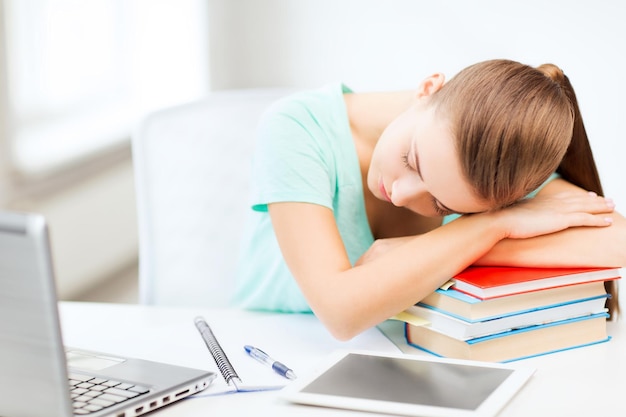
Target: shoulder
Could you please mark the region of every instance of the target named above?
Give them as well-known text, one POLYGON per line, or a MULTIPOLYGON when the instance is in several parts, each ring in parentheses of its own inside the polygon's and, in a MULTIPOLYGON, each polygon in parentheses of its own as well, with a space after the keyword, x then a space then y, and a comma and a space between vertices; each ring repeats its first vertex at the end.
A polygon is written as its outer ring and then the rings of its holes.
POLYGON ((262 123, 286 123, 290 121, 305 126, 312 125, 322 126, 328 123, 335 123, 340 122, 346 119, 345 103, 343 99, 343 92, 351 91, 342 84, 336 83, 317 89, 297 92, 282 98, 273 103, 264 113, 262 117, 262 123))
POLYGON ((282 153, 292 149, 299 153, 304 149, 308 149, 305 154, 315 153, 328 158, 328 153, 334 154, 335 150, 351 144, 351 133, 343 95, 348 89, 338 82, 319 89, 294 93, 275 102, 267 109, 261 118, 257 132, 257 146, 282 153))
POLYGON ((547 183, 538 191, 537 195, 553 195, 565 192, 587 192, 576 185, 573 184, 559 177, 553 179, 547 183))

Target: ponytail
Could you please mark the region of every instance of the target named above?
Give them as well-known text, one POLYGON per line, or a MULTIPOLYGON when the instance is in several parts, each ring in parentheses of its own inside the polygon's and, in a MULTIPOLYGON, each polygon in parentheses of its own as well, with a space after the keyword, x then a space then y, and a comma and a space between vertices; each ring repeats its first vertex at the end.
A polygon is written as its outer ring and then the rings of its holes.
MULTIPOLYGON (((571 142, 557 170, 563 179, 586 190, 595 192, 599 195, 604 195, 598 171, 593 156, 574 90, 567 76, 557 67, 551 64, 545 64, 537 68, 554 81, 560 84, 571 102, 574 114, 574 121, 571 142)), ((606 290, 611 296, 607 302, 607 306, 612 319, 619 310, 619 304, 617 286, 616 281, 605 281, 604 285, 606 290)))
POLYGON ((575 116, 572 136, 572 140, 566 152, 565 156, 561 162, 557 171, 566 180, 586 190, 595 192, 599 195, 604 195, 600 179, 586 131, 581 115, 575 94, 569 79, 565 76, 564 78, 567 94, 571 101, 574 109, 575 116))

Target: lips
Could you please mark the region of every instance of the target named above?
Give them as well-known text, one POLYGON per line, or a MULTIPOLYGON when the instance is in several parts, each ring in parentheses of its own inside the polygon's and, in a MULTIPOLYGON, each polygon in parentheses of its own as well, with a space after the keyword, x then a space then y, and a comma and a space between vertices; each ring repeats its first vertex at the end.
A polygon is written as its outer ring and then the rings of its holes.
POLYGON ((385 200, 391 203, 392 201, 386 190, 383 182, 381 177, 381 179, 379 179, 379 190, 385 200))

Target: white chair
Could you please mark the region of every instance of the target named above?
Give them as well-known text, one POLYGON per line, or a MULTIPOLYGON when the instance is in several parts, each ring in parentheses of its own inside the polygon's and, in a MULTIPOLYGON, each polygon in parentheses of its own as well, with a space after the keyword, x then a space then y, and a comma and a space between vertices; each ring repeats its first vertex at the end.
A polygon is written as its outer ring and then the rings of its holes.
POLYGON ((248 195, 248 177, 256 126, 260 115, 270 103, 290 92, 285 89, 253 89, 224 91, 212 93, 204 100, 155 112, 146 117, 132 137, 137 202, 139 237, 139 297, 142 304, 181 306, 203 306, 220 307, 228 304, 234 288, 235 268, 238 256, 239 242, 245 220, 245 211, 249 210, 248 195))

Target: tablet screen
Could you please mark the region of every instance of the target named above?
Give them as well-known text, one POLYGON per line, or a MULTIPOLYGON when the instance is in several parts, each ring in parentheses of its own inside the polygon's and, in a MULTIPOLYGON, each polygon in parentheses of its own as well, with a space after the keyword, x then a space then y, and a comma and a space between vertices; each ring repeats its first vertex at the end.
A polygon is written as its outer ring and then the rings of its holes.
POLYGON ((493 391, 513 372, 509 369, 490 368, 446 363, 404 360, 400 358, 359 355, 352 353, 343 358, 334 366, 308 385, 303 388, 301 392, 368 399, 472 410, 477 409, 493 391))
POLYGON ((335 352, 316 374, 302 377, 290 384, 283 390, 282 397, 293 402, 331 407, 416 416, 424 415, 454 417, 494 416, 515 394, 530 377, 534 371, 506 364, 491 363, 401 354, 378 354, 370 352, 352 351, 348 352, 335 352))

